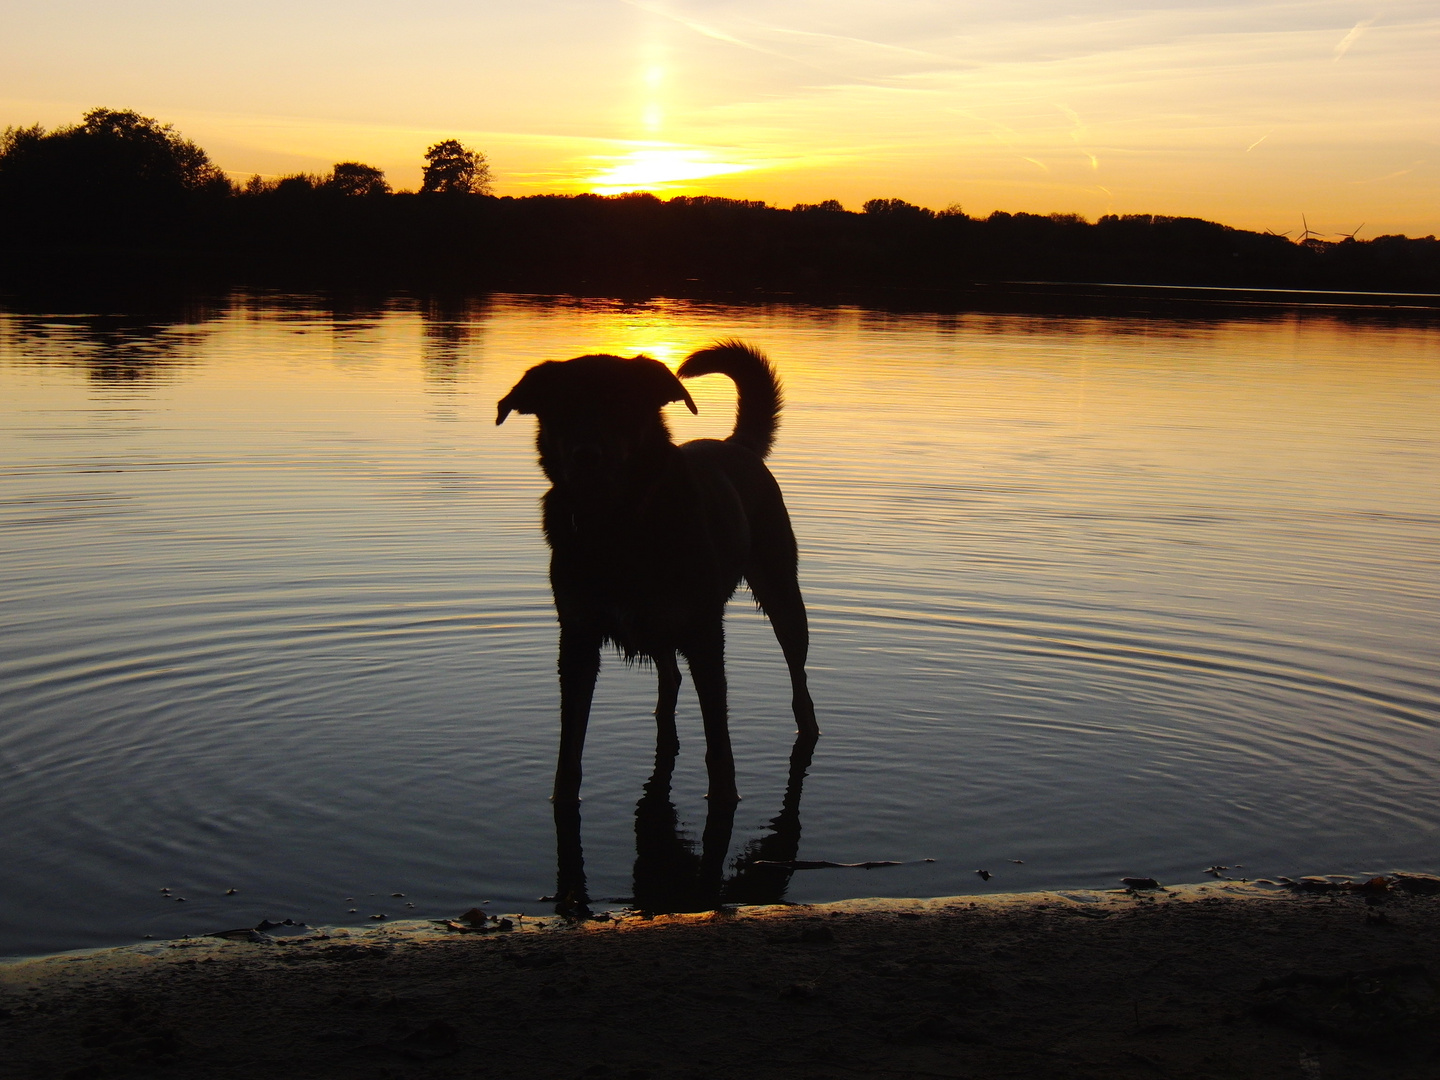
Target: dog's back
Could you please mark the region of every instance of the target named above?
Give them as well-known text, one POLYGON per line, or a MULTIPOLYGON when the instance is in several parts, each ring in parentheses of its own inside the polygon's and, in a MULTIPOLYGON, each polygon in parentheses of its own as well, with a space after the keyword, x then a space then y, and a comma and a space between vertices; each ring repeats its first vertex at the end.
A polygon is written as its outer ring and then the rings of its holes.
POLYGON ((711 529, 737 544, 740 575, 749 580, 757 560, 788 565, 792 576, 798 556, 793 532, 780 488, 763 462, 774 443, 784 402, 779 381, 769 361, 755 349, 739 341, 727 340, 691 354, 676 372, 683 379, 718 373, 733 379, 738 391, 736 423, 732 432, 725 440, 702 439, 684 443, 680 448, 688 466, 692 484, 702 492, 711 517, 711 529))
POLYGON ((713 484, 732 491, 740 512, 730 518, 745 531, 742 573, 758 605, 769 618, 786 659, 792 680, 792 707, 801 732, 809 737, 818 734, 813 705, 807 690, 804 668, 808 647, 808 621, 797 578, 798 550, 788 512, 779 485, 763 462, 773 446, 783 402, 780 384, 771 364, 761 353, 732 338, 691 354, 676 372, 682 380, 716 372, 732 378, 738 389, 736 427, 725 440, 696 440, 680 446, 697 486, 713 484))

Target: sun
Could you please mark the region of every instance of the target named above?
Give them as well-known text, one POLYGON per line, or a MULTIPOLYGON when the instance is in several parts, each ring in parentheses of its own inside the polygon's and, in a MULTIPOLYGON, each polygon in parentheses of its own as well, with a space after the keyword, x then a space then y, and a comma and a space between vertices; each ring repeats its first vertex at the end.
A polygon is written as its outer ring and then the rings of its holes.
POLYGON ((669 146, 651 145, 636 148, 621 156, 609 159, 609 163, 586 181, 589 189, 598 194, 609 195, 635 191, 663 191, 682 186, 689 182, 749 170, 752 166, 736 162, 720 160, 707 150, 669 146))

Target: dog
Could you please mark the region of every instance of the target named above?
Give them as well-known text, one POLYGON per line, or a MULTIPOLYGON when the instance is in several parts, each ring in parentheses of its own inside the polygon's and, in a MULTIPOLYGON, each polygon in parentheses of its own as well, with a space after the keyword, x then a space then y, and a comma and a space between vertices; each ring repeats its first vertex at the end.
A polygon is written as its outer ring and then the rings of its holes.
POLYGON ((805 670, 809 641, 807 614, 797 577, 797 545, 780 488, 763 461, 773 444, 782 406, 781 386, 770 363, 756 348, 728 339, 692 353, 675 373, 648 356, 589 355, 535 365, 498 404, 497 426, 512 413, 536 415, 538 462, 552 485, 543 498, 543 529, 551 550, 550 577, 559 624, 560 742, 554 789, 555 803, 579 801, 583 747, 602 645, 613 643, 628 661, 650 659, 658 673, 657 740, 661 749, 676 747, 675 710, 681 678, 677 655, 686 659, 701 707, 710 799, 733 803, 739 800, 728 728, 723 619, 725 606, 743 579, 772 625, 790 672, 793 712, 802 737, 819 735, 805 670), (660 409, 678 400, 699 411, 681 380, 718 372, 734 380, 739 393, 735 430, 727 437, 675 444, 660 409))

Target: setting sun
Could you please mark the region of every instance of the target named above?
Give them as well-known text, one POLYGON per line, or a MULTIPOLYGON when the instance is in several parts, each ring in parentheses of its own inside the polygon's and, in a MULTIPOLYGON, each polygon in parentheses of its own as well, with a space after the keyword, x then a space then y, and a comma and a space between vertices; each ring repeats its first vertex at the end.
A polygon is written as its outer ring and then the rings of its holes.
POLYGON ((687 182, 746 171, 754 166, 715 159, 708 151, 664 146, 649 146, 636 149, 616 158, 584 182, 584 187, 599 194, 608 195, 639 190, 654 191, 668 191, 687 182))

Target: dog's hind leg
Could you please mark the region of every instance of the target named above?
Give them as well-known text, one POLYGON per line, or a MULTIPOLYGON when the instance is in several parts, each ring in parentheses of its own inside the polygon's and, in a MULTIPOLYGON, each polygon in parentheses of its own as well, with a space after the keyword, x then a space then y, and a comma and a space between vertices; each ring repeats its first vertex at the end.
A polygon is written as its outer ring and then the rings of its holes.
POLYGON ((600 649, 602 638, 599 632, 567 626, 561 623, 558 663, 561 695, 561 735, 553 798, 558 802, 578 801, 582 775, 582 757, 592 698, 600 664, 600 649))
POLYGON ((683 645, 679 651, 686 657, 700 704, 706 741, 706 762, 709 785, 707 798, 721 802, 739 802, 734 763, 728 728, 727 684, 724 666, 724 635, 722 618, 716 617, 712 629, 705 630, 700 638, 683 645))
POLYGON ((667 750, 673 753, 679 746, 675 720, 676 708, 681 680, 681 673, 673 651, 665 655, 653 658, 656 666, 658 678, 658 698, 654 716, 657 724, 657 753, 667 750))
POLYGON ((758 604, 768 617, 786 660, 792 685, 792 707, 800 736, 814 738, 820 734, 813 703, 809 693, 805 666, 808 655, 808 618, 801 592, 792 570, 752 566, 745 576, 758 604))

